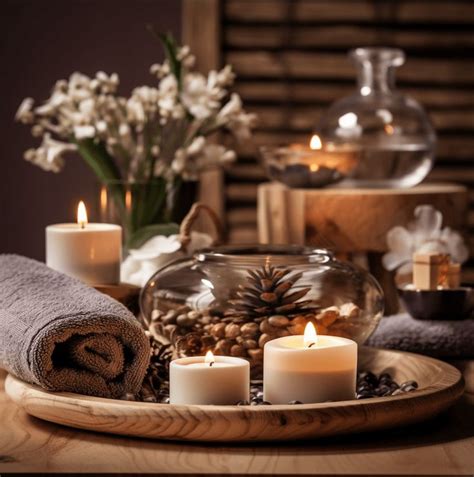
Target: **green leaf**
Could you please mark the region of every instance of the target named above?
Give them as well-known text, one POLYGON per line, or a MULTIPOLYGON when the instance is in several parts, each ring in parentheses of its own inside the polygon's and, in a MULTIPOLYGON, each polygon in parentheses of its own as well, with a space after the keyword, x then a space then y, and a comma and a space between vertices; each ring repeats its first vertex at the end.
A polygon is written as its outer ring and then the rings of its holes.
POLYGON ((177 54, 178 46, 174 37, 171 33, 163 33, 156 31, 152 25, 148 25, 148 28, 151 33, 161 41, 167 59, 169 63, 171 72, 176 78, 179 86, 181 86, 181 61, 177 59, 177 54))
POLYGON ((146 241, 153 237, 157 235, 161 235, 168 236, 179 233, 179 225, 174 223, 167 223, 165 224, 155 224, 146 226, 141 228, 133 233, 130 238, 127 245, 128 249, 141 247, 146 241))

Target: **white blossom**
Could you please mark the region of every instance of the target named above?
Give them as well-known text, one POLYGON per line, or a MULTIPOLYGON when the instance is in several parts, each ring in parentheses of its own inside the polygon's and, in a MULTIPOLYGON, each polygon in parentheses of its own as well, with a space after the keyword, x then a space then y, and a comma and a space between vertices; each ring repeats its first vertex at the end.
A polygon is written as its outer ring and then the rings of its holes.
POLYGON ((64 166, 63 153, 70 151, 74 151, 77 149, 75 145, 62 142, 52 139, 50 133, 45 133, 41 146, 36 149, 30 149, 25 152, 25 159, 30 162, 31 162, 40 167, 45 171, 60 172, 64 166))
POLYGON ((32 98, 25 98, 19 107, 15 117, 17 121, 31 125, 31 134, 36 137, 43 137, 43 143, 37 149, 26 151, 27 159, 45 169, 59 171, 63 164, 62 155, 59 150, 72 141, 92 140, 94 144, 104 147, 121 172, 121 176, 131 179, 143 179, 140 175, 151 172, 170 181, 180 174, 185 179, 197 178, 202 169, 228 163, 235 159, 235 154, 221 146, 207 144, 206 136, 222 128, 227 128, 239 138, 247 138, 255 122, 255 115, 243 111, 241 98, 235 94, 223 105, 228 95, 227 88, 233 83, 235 75, 229 65, 218 71, 212 71, 206 76, 191 70, 195 59, 187 45, 177 49, 176 61, 180 64, 179 79, 171 69, 168 60, 161 64, 153 64, 149 70, 159 80, 155 86, 141 86, 134 88, 129 97, 123 97, 117 94, 119 78, 116 73, 97 72, 92 78, 79 72, 72 73, 69 78, 56 81, 49 98, 36 107, 32 98), (61 148, 45 147, 53 138, 60 139, 61 148))
POLYGON ((245 113, 242 108, 242 102, 240 96, 234 93, 233 92, 230 99, 217 114, 217 123, 223 125, 234 133, 235 136, 240 140, 246 139, 250 137, 252 127, 254 127, 257 119, 255 114, 249 113, 245 113))
POLYGON ((195 118, 202 119, 208 118, 217 111, 220 106, 220 101, 225 93, 215 85, 209 84, 205 77, 198 73, 190 73, 185 76, 183 83, 183 90, 181 94, 181 100, 186 108, 195 118))
POLYGON ((182 248, 179 235, 172 235, 168 237, 162 236, 156 236, 150 239, 138 249, 131 249, 129 255, 122 264, 121 269, 121 281, 143 287, 156 271, 174 260, 191 255, 198 249, 209 247, 212 243, 212 238, 207 234, 196 232, 191 232, 191 241, 185 252, 182 248))
POLYGON ((31 98, 25 98, 21 103, 17 111, 14 119, 25 124, 31 124, 34 118, 34 114, 33 110, 34 100, 31 98))
POLYGON ((387 234, 387 243, 389 251, 383 257, 383 265, 388 270, 394 270, 398 269, 399 273, 409 273, 412 269, 412 257, 415 252, 436 252, 449 254, 455 262, 462 263, 467 260, 469 253, 461 235, 448 227, 442 228, 442 213, 429 205, 422 205, 417 207, 414 212, 415 220, 409 223, 407 227, 397 226, 391 229, 387 234))
POLYGON ((85 139, 92 138, 95 136, 95 129, 93 126, 89 125, 84 125, 80 126, 75 126, 74 129, 74 135, 77 140, 81 140, 85 139))

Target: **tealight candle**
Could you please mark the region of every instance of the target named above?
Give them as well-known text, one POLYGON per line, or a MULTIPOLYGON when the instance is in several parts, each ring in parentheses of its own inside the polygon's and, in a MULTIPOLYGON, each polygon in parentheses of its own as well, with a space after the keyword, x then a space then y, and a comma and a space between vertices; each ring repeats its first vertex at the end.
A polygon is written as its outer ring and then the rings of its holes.
POLYGON ((313 324, 310 321, 306 327, 304 335, 296 335, 283 337, 267 342, 264 348, 264 399, 274 404, 286 404, 295 400, 304 403, 312 403, 355 399, 357 360, 357 344, 352 340, 335 336, 317 335, 313 324))
POLYGON ((78 207, 77 223, 67 223, 51 225, 46 228, 46 264, 50 267, 61 272, 79 279, 91 285, 108 284, 118 284, 120 280, 122 230, 120 226, 112 224, 94 223, 88 223, 87 212, 84 204, 81 200, 78 207))
POLYGON ((170 404, 188 404, 205 405, 209 404, 220 405, 231 405, 243 400, 249 401, 250 374, 248 361, 240 358, 223 356, 215 356, 209 351, 205 357, 195 357, 181 358, 170 362, 169 378, 170 382, 170 404))

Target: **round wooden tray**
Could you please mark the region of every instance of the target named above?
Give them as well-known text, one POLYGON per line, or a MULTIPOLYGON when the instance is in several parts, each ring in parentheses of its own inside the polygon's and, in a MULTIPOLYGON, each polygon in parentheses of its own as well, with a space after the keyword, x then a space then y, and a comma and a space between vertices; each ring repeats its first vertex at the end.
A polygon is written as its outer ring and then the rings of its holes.
POLYGON ((363 432, 410 424, 430 418, 447 408, 463 393, 464 385, 460 372, 450 365, 434 359, 410 353, 369 348, 362 348, 359 359, 359 367, 378 373, 388 371, 398 383, 411 379, 418 381, 420 387, 417 391, 390 397, 316 404, 253 406, 179 406, 104 399, 68 393, 50 393, 8 375, 5 386, 7 394, 30 415, 49 421, 77 428, 123 435, 175 440, 232 442, 241 441, 277 441, 314 438, 342 434, 363 432))

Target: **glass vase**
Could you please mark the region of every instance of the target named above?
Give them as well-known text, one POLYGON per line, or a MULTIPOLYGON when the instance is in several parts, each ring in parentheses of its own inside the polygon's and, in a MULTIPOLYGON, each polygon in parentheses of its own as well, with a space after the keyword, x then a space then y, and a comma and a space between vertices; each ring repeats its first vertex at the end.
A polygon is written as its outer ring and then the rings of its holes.
POLYGON ((113 181, 102 184, 100 188, 98 205, 100 221, 110 223, 116 223, 122 226, 125 252, 132 248, 137 248, 154 235, 168 235, 178 232, 178 225, 197 199, 198 185, 197 181, 177 181, 171 184, 159 177, 145 182, 113 181))
POLYGON ((361 187, 411 187, 422 181, 431 169, 434 158, 436 138, 434 130, 426 113, 417 101, 403 94, 395 88, 395 69, 404 63, 405 56, 402 50, 390 48, 358 48, 348 53, 355 64, 358 72, 358 87, 356 93, 335 102, 321 119, 316 131, 325 146, 333 149, 348 148, 355 152, 357 161, 341 185, 361 187))
POLYGON ((171 343, 177 356, 203 355, 209 350, 216 354, 238 356, 249 359, 254 377, 260 374, 263 360, 263 348, 266 342, 277 337, 303 333, 307 322, 313 322, 318 333, 347 337, 362 344, 375 329, 383 313, 383 294, 377 281, 365 271, 345 262, 337 261, 329 251, 297 246, 220 247, 199 252, 192 257, 176 261, 159 270, 147 283, 141 293, 140 304, 143 318, 149 324, 152 335, 164 343, 171 343))

